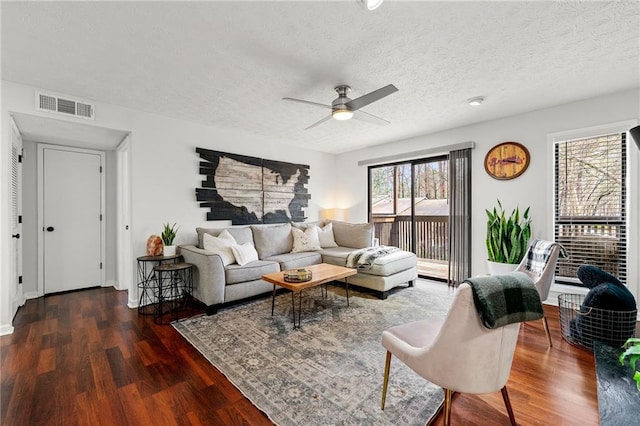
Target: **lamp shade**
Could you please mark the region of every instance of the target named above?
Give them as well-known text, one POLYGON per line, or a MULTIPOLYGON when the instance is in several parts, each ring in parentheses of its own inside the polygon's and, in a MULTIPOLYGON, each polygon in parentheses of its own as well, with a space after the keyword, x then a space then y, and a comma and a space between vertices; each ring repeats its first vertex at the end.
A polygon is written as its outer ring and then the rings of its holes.
POLYGON ((629 132, 634 140, 639 150, 640 148, 640 125, 630 129, 629 132))
POLYGON ((346 221, 347 217, 347 209, 331 208, 323 209, 321 213, 321 218, 325 220, 346 221))

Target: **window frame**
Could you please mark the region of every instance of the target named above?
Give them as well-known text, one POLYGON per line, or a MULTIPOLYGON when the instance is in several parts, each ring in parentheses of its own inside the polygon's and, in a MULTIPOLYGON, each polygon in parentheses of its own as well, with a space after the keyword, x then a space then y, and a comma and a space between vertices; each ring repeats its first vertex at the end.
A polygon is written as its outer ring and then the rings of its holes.
MULTIPOLYGON (((602 125, 580 128, 547 134, 547 161, 548 191, 548 198, 551 202, 547 215, 548 219, 547 234, 553 240, 555 229, 555 212, 556 208, 555 189, 556 184, 555 173, 555 143, 561 141, 584 138, 599 134, 626 132, 626 142, 627 174, 626 178, 627 190, 626 222, 627 228, 627 286, 637 298, 640 293, 640 264, 639 259, 633 257, 633 253, 640 253, 640 150, 636 146, 627 130, 638 125, 639 120, 627 120, 602 125)), ((587 288, 553 282, 551 292, 555 295, 562 293, 578 293, 587 294, 587 288)))
MULTIPOLYGON (((583 226, 593 230, 599 227, 608 227, 616 229, 616 246, 620 247, 621 253, 615 257, 615 263, 618 267, 618 272, 606 271, 618 277, 622 283, 626 283, 629 257, 627 237, 628 215, 627 209, 628 199, 627 189, 628 184, 627 171, 628 164, 627 157, 628 143, 626 133, 617 131, 573 139, 554 141, 554 214, 553 218, 554 240, 558 242, 558 236, 560 232, 560 228, 567 227, 571 230, 575 226, 583 226), (586 140, 614 136, 619 145, 621 157, 620 172, 622 182, 621 191, 617 193, 620 202, 619 209, 620 215, 564 216, 560 214, 558 199, 559 192, 560 160, 570 158, 567 154, 561 152, 562 148, 570 147, 573 143, 580 144, 586 140)), ((590 241, 586 235, 580 235, 576 237, 569 236, 565 243, 565 247, 571 252, 571 245, 582 246, 590 241)), ((560 267, 556 266, 556 281, 573 285, 581 285, 577 277, 558 275, 560 267)), ((577 250, 580 254, 588 256, 587 263, 599 264, 596 253, 590 251, 596 248, 590 245, 585 251, 577 250)), ((571 268, 575 267, 575 261, 571 261, 571 254, 567 265, 571 268)), ((608 158, 600 165, 608 165, 615 161, 608 158)), ((593 236, 607 236, 607 232, 601 234, 597 232, 593 236)), ((563 264, 563 259, 559 259, 558 265, 563 264)))

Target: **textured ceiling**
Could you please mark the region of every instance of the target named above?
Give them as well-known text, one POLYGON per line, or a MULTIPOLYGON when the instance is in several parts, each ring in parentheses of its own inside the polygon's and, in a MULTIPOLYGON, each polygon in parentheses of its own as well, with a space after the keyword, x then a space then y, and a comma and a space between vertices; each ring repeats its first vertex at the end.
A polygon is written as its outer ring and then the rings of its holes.
POLYGON ((369 13, 355 0, 337 1, 203 2, 2 2, 2 78, 57 92, 250 133, 317 150, 337 153, 631 88, 640 87, 640 2, 407 2, 388 0, 377 10, 369 13), (285 96, 328 104, 335 98, 334 85, 350 84, 354 98, 391 83, 398 87, 399 91, 363 109, 392 122, 385 127, 354 120, 343 122, 332 120, 307 131, 302 130, 329 112, 313 106, 282 101, 285 96), (488 98, 481 107, 468 107, 466 99, 480 94, 488 98))

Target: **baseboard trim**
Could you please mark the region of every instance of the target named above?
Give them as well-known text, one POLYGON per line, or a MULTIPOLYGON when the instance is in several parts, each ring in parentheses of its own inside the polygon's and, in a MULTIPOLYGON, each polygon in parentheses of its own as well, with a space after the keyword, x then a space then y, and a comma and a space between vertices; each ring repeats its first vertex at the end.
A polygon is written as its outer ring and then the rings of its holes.
POLYGON ((13 334, 14 330, 14 327, 10 325, 6 325, 6 324, 0 326, 0 336, 8 335, 13 334))
POLYGON ((104 287, 112 287, 116 289, 116 290, 120 290, 118 286, 118 285, 117 281, 113 280, 107 280, 103 286, 104 287))
POLYGON ((27 300, 31 299, 35 299, 42 296, 39 292, 35 291, 30 291, 32 292, 27 292, 23 294, 23 297, 27 300))

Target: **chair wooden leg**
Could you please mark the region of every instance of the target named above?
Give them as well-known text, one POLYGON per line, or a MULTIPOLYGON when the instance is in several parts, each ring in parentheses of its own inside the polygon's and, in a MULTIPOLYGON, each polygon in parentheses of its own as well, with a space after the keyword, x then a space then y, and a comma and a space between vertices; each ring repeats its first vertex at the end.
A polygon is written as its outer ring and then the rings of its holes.
POLYGON ((451 415, 452 395, 452 391, 449 389, 444 389, 445 393, 445 404, 444 411, 445 409, 444 425, 446 426, 450 426, 451 420, 451 415))
POLYGON ((543 316, 542 320, 546 336, 548 341, 549 347, 552 347, 552 340, 550 334, 548 323, 546 316, 543 316))
POLYGON ((392 353, 388 351, 386 353, 385 369, 384 374, 382 393, 381 408, 381 410, 384 410, 385 406, 386 397, 388 382, 390 367, 392 353))
POLYGON ((507 410, 511 425, 514 426, 516 425, 516 423, 514 415, 507 391, 506 384, 501 390, 504 402, 507 410))

